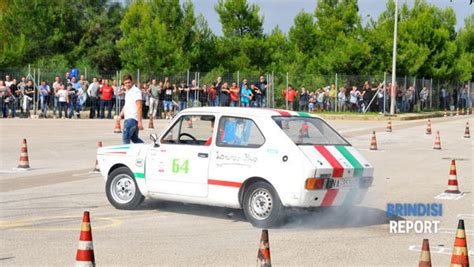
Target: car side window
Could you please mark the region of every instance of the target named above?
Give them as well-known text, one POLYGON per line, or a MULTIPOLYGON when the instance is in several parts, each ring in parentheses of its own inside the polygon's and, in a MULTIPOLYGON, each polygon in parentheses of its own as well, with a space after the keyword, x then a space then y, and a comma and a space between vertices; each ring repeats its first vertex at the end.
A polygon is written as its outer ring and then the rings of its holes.
POLYGON ((214 126, 215 117, 212 115, 183 115, 164 136, 162 140, 162 144, 174 144, 197 145, 210 145, 212 141, 212 134, 214 126))
POLYGON ((265 140, 264 136, 256 125, 253 120, 245 118, 225 116, 222 116, 220 120, 217 134, 216 145, 226 147, 236 147, 257 148, 264 144, 265 140))

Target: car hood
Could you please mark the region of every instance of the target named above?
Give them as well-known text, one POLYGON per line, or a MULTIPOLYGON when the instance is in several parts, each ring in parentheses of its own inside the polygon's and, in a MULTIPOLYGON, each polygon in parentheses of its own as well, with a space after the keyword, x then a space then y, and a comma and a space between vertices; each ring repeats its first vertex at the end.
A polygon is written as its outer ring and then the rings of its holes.
POLYGON ((333 146, 329 145, 300 145, 299 148, 311 162, 316 169, 315 173, 315 177, 320 178, 340 178, 363 177, 372 177, 374 169, 372 165, 353 147, 340 145, 333 146))

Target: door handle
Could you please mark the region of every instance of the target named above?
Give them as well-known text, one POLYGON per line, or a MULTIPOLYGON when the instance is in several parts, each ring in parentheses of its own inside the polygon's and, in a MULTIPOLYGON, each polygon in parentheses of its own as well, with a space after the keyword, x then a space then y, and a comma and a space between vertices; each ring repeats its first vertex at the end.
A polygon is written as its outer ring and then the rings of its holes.
POLYGON ((198 157, 203 158, 208 158, 208 153, 198 153, 198 157))

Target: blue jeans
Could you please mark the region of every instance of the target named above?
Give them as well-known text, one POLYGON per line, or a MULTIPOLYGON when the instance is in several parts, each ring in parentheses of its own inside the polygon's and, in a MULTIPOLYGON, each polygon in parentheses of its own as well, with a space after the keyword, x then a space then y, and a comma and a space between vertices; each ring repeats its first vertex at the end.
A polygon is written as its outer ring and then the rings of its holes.
POLYGON ((187 102, 185 101, 179 101, 178 103, 179 107, 179 111, 181 111, 185 109, 186 107, 187 102))
POLYGON ((62 102, 58 101, 59 109, 59 118, 62 118, 62 113, 64 110, 64 117, 67 117, 67 102, 62 102))
POLYGON ((48 101, 49 97, 47 96, 40 96, 40 100, 42 115, 46 117, 47 112, 49 108, 48 105, 48 101))
POLYGON ((16 113, 18 102, 18 97, 13 96, 11 100, 10 107, 11 107, 12 117, 14 118, 16 117, 16 113))
POLYGON ((238 107, 239 105, 238 106, 238 101, 231 101, 230 104, 231 107, 238 107))
POLYGON ((138 122, 134 119, 127 119, 124 121, 123 128, 123 133, 122 138, 123 144, 130 144, 130 140, 134 143, 144 143, 138 136, 139 131, 138 126, 138 122))
POLYGON ((107 118, 111 119, 112 118, 111 114, 112 108, 112 101, 110 100, 102 100, 101 98, 100 103, 100 118, 103 119, 105 115, 105 106, 107 106, 108 114, 107 113, 107 118))
POLYGON ((249 103, 241 102, 241 106, 244 107, 249 107, 249 103))

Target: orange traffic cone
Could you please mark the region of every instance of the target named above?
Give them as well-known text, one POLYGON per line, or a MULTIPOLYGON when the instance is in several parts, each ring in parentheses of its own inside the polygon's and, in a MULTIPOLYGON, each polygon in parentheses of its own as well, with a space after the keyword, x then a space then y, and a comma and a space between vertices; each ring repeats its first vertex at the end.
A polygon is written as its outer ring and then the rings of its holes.
MULTIPOLYGON (((100 172, 100 167, 99 169, 98 160, 96 156, 95 166, 92 172, 100 172)), ((98 145, 99 148, 102 147, 102 142, 100 141, 99 140, 98 145)))
POLYGON ((433 149, 436 149, 441 150, 441 144, 439 131, 437 131, 435 139, 435 141, 433 149))
POLYGON ((444 191, 446 192, 445 193, 457 194, 460 194, 461 192, 459 191, 457 178, 457 174, 456 169, 455 160, 452 160, 450 168, 450 170, 448 182, 448 189, 444 191))
POLYGON ((121 121, 117 119, 116 121, 115 119, 115 124, 114 133, 122 133, 120 122, 121 121))
POLYGON ((431 125, 431 121, 429 119, 428 122, 426 130, 426 134, 431 135, 432 133, 431 125))
POLYGON ((370 150, 377 150, 377 143, 376 138, 375 131, 373 131, 373 134, 371 139, 370 150))
POLYGON ((388 118, 387 127, 386 128, 386 132, 392 132, 392 125, 391 120, 392 119, 388 118))
POLYGON ((29 163, 28 151, 27 146, 27 140, 24 138, 22 142, 21 151, 20 155, 18 168, 21 168, 26 169, 30 168, 29 163))
POLYGON ((447 117, 448 116, 447 109, 445 109, 444 112, 444 117, 447 117))
POLYGON ((148 126, 149 129, 154 129, 154 125, 153 118, 154 117, 150 116, 148 126))
POLYGON ((458 228, 456 234, 453 250, 451 260, 451 265, 449 266, 456 267, 469 267, 469 260, 468 255, 467 242, 465 233, 464 220, 460 219, 458 224, 458 228))
POLYGON ((470 137, 469 122, 466 122, 466 126, 465 131, 464 138, 470 138, 470 137))
POLYGON ((257 256, 257 266, 266 267, 270 267, 271 265, 270 251, 268 234, 268 230, 262 230, 260 245, 257 256))
POLYGON ((420 256, 419 261, 419 267, 431 267, 432 265, 431 266, 430 250, 429 243, 428 239, 423 239, 422 247, 420 256))
POLYGON ((81 228, 80 237, 79 243, 76 255, 76 266, 95 266, 95 260, 93 248, 92 237, 92 233, 90 223, 89 211, 85 211, 83 215, 83 220, 81 228))

